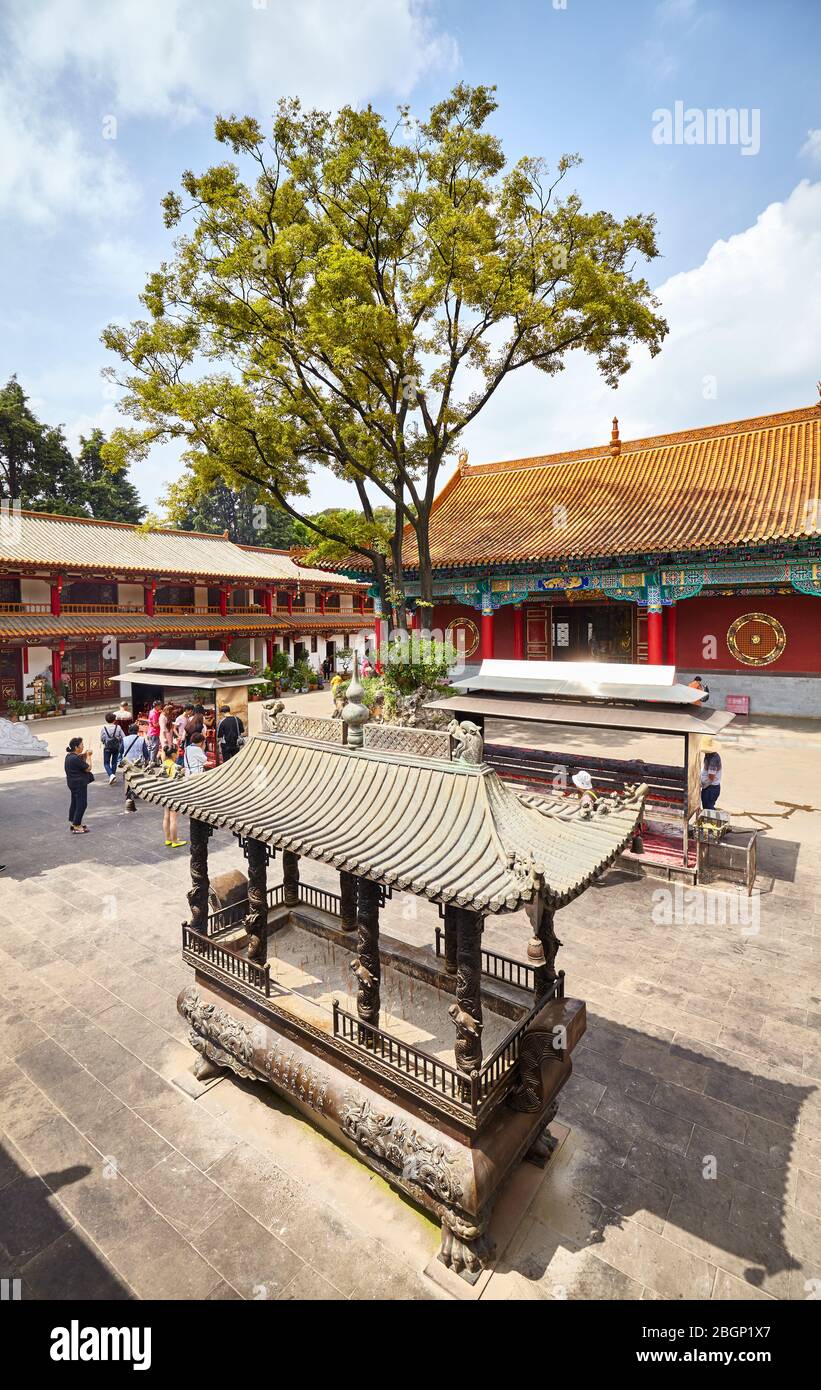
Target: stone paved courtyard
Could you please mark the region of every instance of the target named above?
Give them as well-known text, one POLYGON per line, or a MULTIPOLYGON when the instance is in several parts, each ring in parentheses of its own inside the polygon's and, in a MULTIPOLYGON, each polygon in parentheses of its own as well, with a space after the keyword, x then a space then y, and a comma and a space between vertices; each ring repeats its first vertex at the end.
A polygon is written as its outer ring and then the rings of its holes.
MULTIPOLYGON (((98 729, 93 717, 42 725, 56 754, 48 764, 0 769, 0 1010, 0 1274, 20 1276, 28 1298, 324 1299, 418 1299, 445 1297, 421 1272, 439 1245, 433 1223, 267 1091, 230 1075, 194 1101, 173 1083, 194 1061, 174 1000, 191 975, 178 956, 188 877, 187 853, 164 848, 158 811, 143 804, 136 816, 124 817, 122 791, 99 778, 91 788, 87 837, 70 839, 61 752, 72 732, 98 729)), ((730 917, 737 895, 696 890, 671 906, 658 882, 630 880, 615 870, 557 917, 568 993, 587 999, 588 1027, 559 1111, 570 1131, 482 1296, 486 1299, 804 1298, 821 1275, 821 998, 818 966, 821 815, 802 812, 773 824, 760 838, 758 920, 730 917)), ((821 732, 785 722, 750 727, 728 741, 725 769, 728 808, 774 809, 776 800, 820 801, 821 732)), ((432 945, 436 909, 396 896, 382 915, 386 931, 432 945)), ((524 959, 528 931, 524 916, 488 919, 487 944, 524 959)), ((233 838, 220 832, 211 844, 215 872, 242 863, 233 838)), ((305 865, 305 880, 333 887, 332 875, 317 865, 305 865)))

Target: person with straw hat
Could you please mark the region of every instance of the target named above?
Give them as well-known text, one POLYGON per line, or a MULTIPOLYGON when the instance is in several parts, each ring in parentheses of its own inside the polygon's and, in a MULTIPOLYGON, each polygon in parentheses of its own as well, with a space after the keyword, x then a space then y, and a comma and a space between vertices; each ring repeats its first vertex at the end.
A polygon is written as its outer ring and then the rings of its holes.
POLYGON ((714 808, 719 798, 721 789, 722 769, 722 762, 715 740, 711 737, 706 737, 701 740, 701 751, 704 755, 700 776, 701 788, 701 800, 702 808, 710 810, 714 808))

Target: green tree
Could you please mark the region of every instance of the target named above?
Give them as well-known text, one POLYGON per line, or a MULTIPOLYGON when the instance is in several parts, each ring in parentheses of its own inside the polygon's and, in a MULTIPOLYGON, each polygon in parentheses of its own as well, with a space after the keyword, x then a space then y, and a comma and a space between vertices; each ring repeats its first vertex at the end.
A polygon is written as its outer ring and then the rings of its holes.
POLYGON ((167 521, 181 529, 221 534, 226 533, 234 543, 286 549, 293 543, 294 521, 279 508, 260 503, 252 487, 231 488, 219 475, 204 489, 197 475, 189 471, 178 481, 170 484, 162 500, 167 521))
POLYGON ((40 422, 29 407, 28 399, 16 378, 12 377, 0 393, 0 495, 19 500, 22 506, 31 510, 114 520, 138 522, 146 515, 137 492, 127 477, 125 465, 107 463, 101 455, 106 438, 98 428, 87 438, 81 437, 78 457, 73 458, 60 426, 50 427, 40 422))
POLYGON ((585 210, 577 193, 559 194, 576 156, 562 157, 552 179, 541 159, 525 158, 508 168, 499 140, 485 128, 496 106, 493 88, 459 85, 417 125, 404 107, 392 129, 374 109, 305 113, 297 101, 281 103, 268 141, 255 118, 217 118, 215 133, 243 165, 227 162, 182 178, 182 192, 165 198, 166 225, 180 229, 173 259, 150 277, 142 298, 149 318, 104 330, 103 342, 127 364, 123 409, 138 422, 112 439, 112 457, 141 457, 156 439, 182 438, 194 471, 215 470, 233 487, 248 485, 325 539, 369 560, 383 589, 391 580, 401 603, 402 576, 397 567, 401 528, 407 522, 418 542, 422 600, 432 600, 429 519, 442 468, 454 458, 463 433, 512 374, 527 366, 555 375, 573 349, 588 353, 612 386, 627 369, 636 343, 656 354, 667 330, 646 280, 633 272, 637 259, 657 256, 654 217, 585 210), (396 530, 387 550, 301 511, 317 466, 353 483, 368 527, 379 504, 393 509, 396 530))
POLYGON ((90 514, 97 519, 136 523, 142 522, 146 515, 146 509, 123 467, 114 467, 102 457, 106 438, 100 429, 94 429, 88 438, 80 436, 80 447, 76 462, 81 481, 83 501, 90 514))
POLYGON ((29 407, 27 398, 16 377, 12 377, 0 393, 0 494, 19 501, 24 508, 81 516, 85 513, 82 478, 65 440, 61 427, 49 427, 40 422, 29 407))

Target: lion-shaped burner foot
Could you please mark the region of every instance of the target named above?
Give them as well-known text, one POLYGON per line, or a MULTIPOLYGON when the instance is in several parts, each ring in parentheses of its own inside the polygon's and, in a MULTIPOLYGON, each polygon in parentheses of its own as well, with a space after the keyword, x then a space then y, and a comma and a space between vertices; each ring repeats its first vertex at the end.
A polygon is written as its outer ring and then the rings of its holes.
POLYGON ((442 1237, 438 1258, 447 1267, 471 1284, 475 1284, 492 1259, 495 1252, 495 1248, 487 1233, 487 1215, 480 1224, 467 1221, 447 1210, 442 1217, 442 1237))

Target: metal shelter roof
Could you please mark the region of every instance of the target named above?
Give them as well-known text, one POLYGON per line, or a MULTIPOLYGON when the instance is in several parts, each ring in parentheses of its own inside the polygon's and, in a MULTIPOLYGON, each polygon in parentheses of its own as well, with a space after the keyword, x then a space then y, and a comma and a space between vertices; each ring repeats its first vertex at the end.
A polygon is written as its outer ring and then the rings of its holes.
POLYGON ((165 774, 130 766, 125 776, 137 796, 241 835, 333 865, 338 869, 439 902, 483 912, 517 911, 544 884, 548 901, 557 907, 577 897, 628 843, 642 814, 646 788, 641 787, 623 797, 602 798, 593 814, 575 802, 553 810, 535 809, 504 784, 487 764, 478 765, 323 743, 278 733, 255 737, 231 760, 194 778, 169 780, 165 774))

